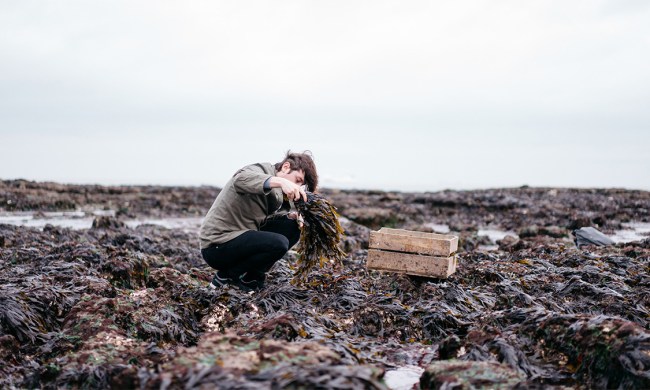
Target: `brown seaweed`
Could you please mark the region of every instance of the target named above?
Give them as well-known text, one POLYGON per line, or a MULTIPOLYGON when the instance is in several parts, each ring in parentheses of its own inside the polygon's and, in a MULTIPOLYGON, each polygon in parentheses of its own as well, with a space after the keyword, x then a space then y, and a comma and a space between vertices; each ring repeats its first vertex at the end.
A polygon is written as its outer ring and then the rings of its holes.
POLYGON ((311 270, 317 265, 323 266, 326 261, 340 262, 345 255, 339 245, 341 241, 344 231, 339 222, 339 215, 333 205, 323 196, 307 191, 307 201, 299 200, 294 203, 304 221, 304 225, 301 231, 300 239, 297 251, 301 254, 298 260, 298 268, 293 282, 304 281, 311 270))
MULTIPOLYGON (((587 388, 650 388, 650 293, 650 240, 607 247, 577 248, 568 240, 542 231, 519 238, 518 245, 503 245, 500 250, 486 251, 470 244, 459 254, 459 270, 445 281, 366 270, 368 229, 342 218, 348 254, 341 261, 344 267, 327 260, 302 283, 291 285, 298 259, 291 251, 271 269, 265 290, 249 294, 234 288, 208 289, 213 272, 200 258, 195 234, 148 225, 133 229, 109 219, 101 228, 74 230, 48 225, 42 230, 0 224, 0 388, 300 388, 384 388, 383 371, 410 364, 426 369, 419 382, 423 388, 457 385, 520 388, 568 387, 587 388)), ((583 205, 592 212, 589 221, 612 216, 647 220, 647 193, 623 191, 558 191, 557 199, 544 196, 549 190, 515 189, 490 192, 448 192, 432 194, 403 194, 351 191, 327 195, 337 203, 354 204, 358 214, 367 206, 389 208, 410 223, 418 222, 414 210, 429 218, 440 214, 458 224, 461 237, 476 237, 472 219, 490 218, 503 224, 529 223, 514 213, 521 203, 529 207, 530 225, 568 224, 573 217, 564 208, 583 205), (584 200, 601 198, 604 203, 595 205, 584 200), (543 202, 537 208, 531 200, 543 202)), ((74 198, 77 205, 86 198, 100 204, 110 197, 113 204, 161 207, 151 213, 168 213, 177 207, 167 203, 178 189, 146 189, 94 190, 71 187, 71 196, 62 185, 53 199, 74 198)), ((0 190, 0 199, 16 199, 23 208, 55 206, 39 194, 17 196, 14 187, 0 190)))

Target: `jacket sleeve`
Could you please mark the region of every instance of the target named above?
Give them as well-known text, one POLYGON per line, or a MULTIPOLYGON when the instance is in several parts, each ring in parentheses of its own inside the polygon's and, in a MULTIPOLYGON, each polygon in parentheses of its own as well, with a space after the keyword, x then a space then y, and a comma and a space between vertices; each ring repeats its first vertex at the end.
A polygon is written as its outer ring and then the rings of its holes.
POLYGON ((239 170, 234 176, 234 187, 237 193, 262 194, 267 194, 272 190, 264 190, 263 186, 265 181, 273 175, 264 172, 261 166, 254 164, 245 167, 239 170))

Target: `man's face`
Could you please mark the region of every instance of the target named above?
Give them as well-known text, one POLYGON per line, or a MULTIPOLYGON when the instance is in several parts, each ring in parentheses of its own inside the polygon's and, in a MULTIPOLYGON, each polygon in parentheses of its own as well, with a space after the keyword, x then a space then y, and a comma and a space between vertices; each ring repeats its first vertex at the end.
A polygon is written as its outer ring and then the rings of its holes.
POLYGON ((293 170, 286 174, 285 178, 290 181, 298 185, 303 185, 304 183, 304 171, 302 170, 293 170))
POLYGON ((291 170, 289 163, 285 163, 282 167, 280 171, 278 172, 277 176, 284 178, 298 185, 303 185, 304 183, 305 175, 303 170, 291 170))

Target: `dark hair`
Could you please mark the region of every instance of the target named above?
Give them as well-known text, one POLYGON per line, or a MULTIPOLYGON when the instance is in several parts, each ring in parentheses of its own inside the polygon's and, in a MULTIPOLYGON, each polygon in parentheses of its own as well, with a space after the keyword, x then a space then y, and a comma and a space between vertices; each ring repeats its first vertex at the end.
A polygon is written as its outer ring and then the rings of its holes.
POLYGON ((302 153, 293 153, 289 150, 287 152, 285 157, 282 161, 275 164, 275 169, 279 171, 285 162, 289 162, 291 171, 298 170, 303 170, 305 177, 305 182, 307 189, 312 192, 316 191, 318 184, 318 176, 311 152, 307 150, 302 153))

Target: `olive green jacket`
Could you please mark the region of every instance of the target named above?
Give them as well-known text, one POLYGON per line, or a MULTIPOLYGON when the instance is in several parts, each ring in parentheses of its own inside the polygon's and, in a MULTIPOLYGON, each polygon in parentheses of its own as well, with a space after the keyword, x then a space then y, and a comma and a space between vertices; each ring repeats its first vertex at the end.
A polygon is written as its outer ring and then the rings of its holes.
POLYGON ((283 194, 281 188, 273 188, 265 191, 263 187, 265 181, 277 173, 273 164, 267 163, 258 163, 244 167, 235 173, 218 195, 203 221, 199 234, 200 244, 202 249, 215 244, 222 244, 236 237, 249 230, 258 230, 269 215, 287 213, 290 207, 288 202, 283 202, 283 194))

